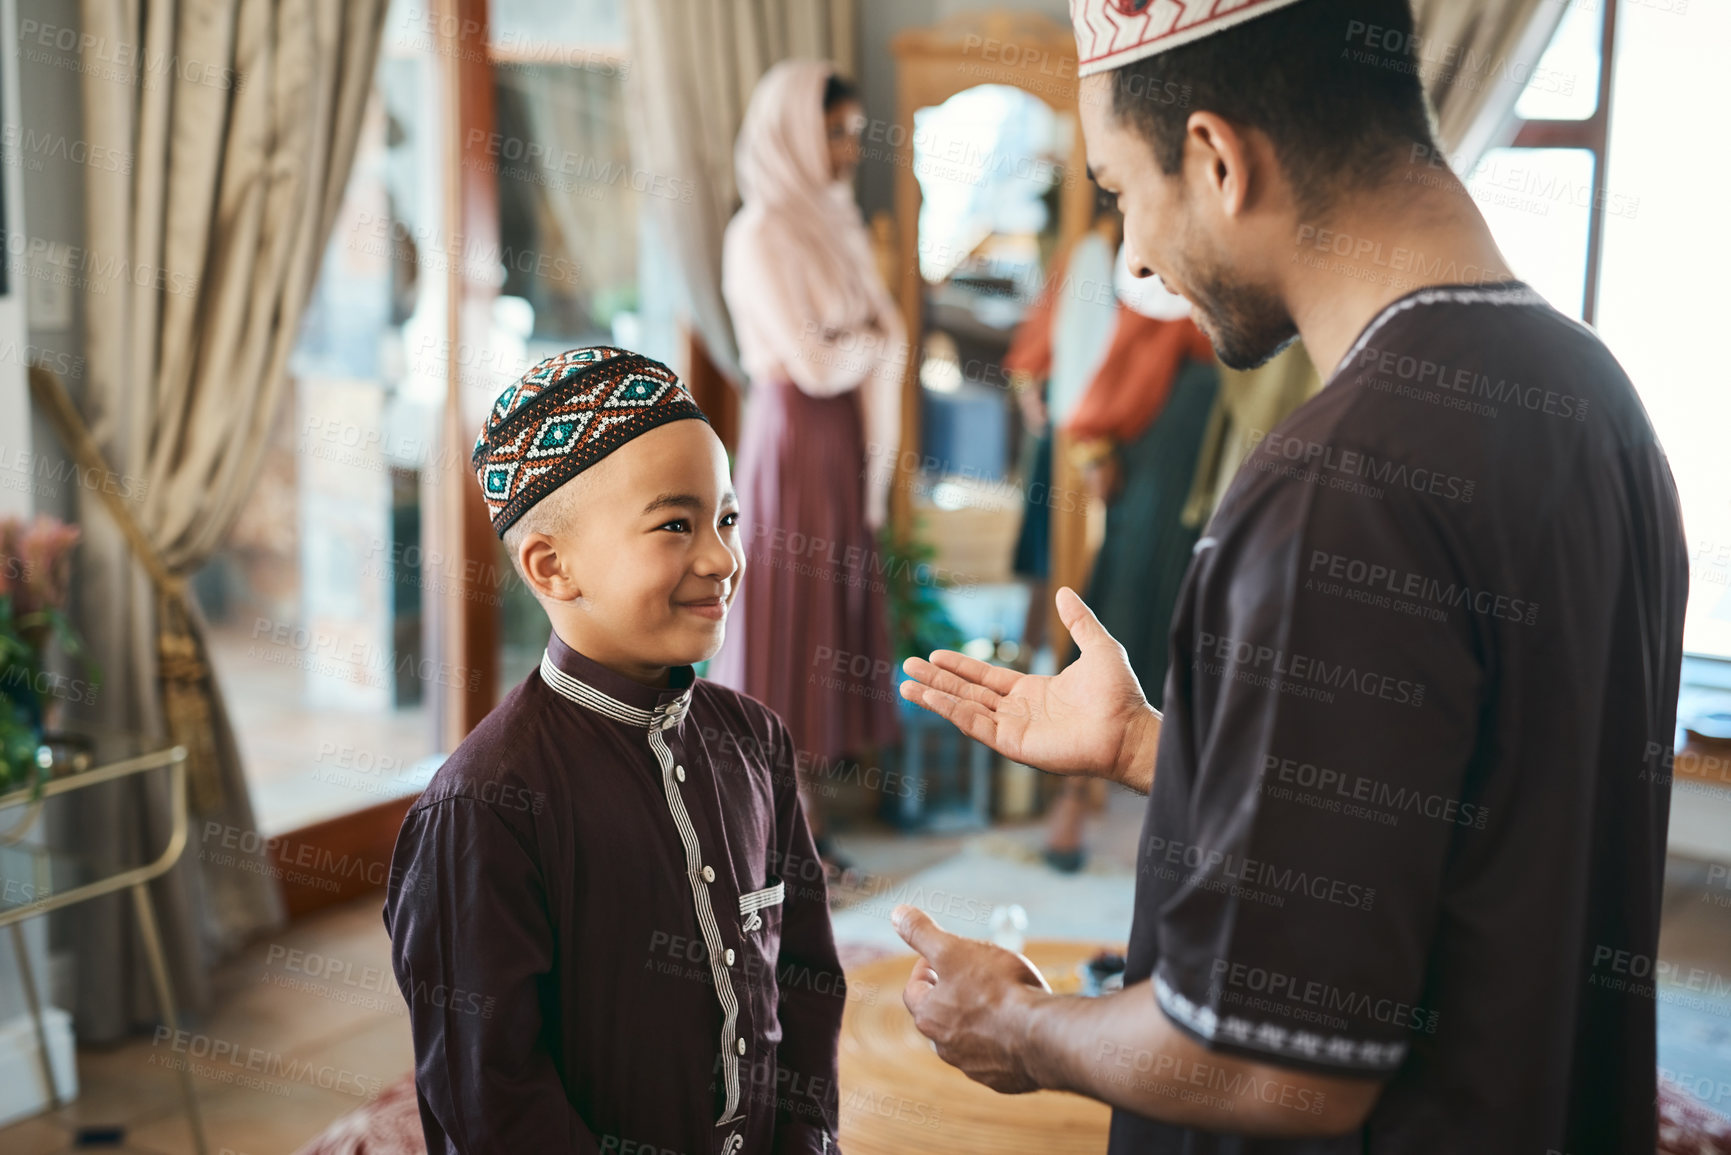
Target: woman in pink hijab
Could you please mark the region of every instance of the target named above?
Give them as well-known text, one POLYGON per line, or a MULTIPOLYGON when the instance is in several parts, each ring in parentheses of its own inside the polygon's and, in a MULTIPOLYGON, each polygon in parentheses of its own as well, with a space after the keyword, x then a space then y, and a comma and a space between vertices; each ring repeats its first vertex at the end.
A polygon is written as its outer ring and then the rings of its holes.
MULTIPOLYGON (((883 524, 899 436, 901 380, 907 353, 904 327, 879 274, 852 187, 864 117, 856 90, 826 62, 790 59, 765 73, 748 106, 734 154, 742 207, 726 229, 722 288, 751 383, 735 474, 748 565, 724 645, 707 676, 768 703, 786 721, 798 752, 802 778, 896 741, 898 717, 884 595, 886 577, 874 533, 883 524)), ((834 865, 819 807, 807 788, 806 809, 825 858, 834 865)))

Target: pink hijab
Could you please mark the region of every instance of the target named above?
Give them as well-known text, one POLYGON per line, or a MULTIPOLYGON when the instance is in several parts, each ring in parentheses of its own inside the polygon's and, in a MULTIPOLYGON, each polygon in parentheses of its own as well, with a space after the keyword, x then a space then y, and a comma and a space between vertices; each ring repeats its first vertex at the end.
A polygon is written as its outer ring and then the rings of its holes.
POLYGON ((901 380, 907 354, 905 331, 895 304, 879 276, 870 240, 849 181, 832 180, 822 105, 824 89, 835 67, 820 60, 786 60, 774 66, 761 78, 746 111, 735 149, 736 178, 744 205, 727 227, 723 253, 723 291, 736 331, 743 365, 754 381, 789 380, 810 396, 832 396, 859 390, 868 457, 867 520, 874 528, 882 523, 899 435, 901 380))

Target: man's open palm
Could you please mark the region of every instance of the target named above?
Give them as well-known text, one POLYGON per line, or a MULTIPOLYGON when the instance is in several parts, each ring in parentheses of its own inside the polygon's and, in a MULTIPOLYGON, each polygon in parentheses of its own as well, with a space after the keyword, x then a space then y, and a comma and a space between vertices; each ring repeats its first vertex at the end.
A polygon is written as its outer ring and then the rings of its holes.
POLYGON ((1143 789, 1152 770, 1153 739, 1158 735, 1158 715, 1151 709, 1129 665, 1125 650, 1104 628, 1074 591, 1064 586, 1055 597, 1061 619, 1078 646, 1078 658, 1054 677, 1023 674, 947 650, 934 651, 930 661, 910 657, 903 666, 910 679, 901 685, 903 697, 952 722, 961 731, 1015 761, 1056 773, 1077 773, 1112 778, 1143 789))

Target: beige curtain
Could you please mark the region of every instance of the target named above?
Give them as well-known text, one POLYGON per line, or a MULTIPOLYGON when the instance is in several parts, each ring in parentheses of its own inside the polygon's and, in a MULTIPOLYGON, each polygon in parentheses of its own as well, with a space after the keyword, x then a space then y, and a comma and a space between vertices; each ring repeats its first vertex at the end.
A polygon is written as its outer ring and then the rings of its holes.
POLYGON ((1420 39, 1421 78, 1437 114, 1438 141, 1459 173, 1469 172, 1487 150, 1506 143, 1516 101, 1539 62, 1568 6, 1551 0, 1413 0, 1415 29, 1420 39))
POLYGON ((684 290, 691 323, 716 365, 738 382, 744 382, 731 326, 720 291, 722 234, 738 203, 733 170, 733 145, 744 111, 756 82, 772 64, 792 56, 831 59, 845 75, 857 80, 855 0, 634 0, 628 5, 632 54, 628 82, 635 166, 692 191, 692 197, 648 197, 647 210, 684 290))
MULTIPOLYGON (((83 43, 95 54, 84 73, 85 128, 90 144, 132 159, 125 171, 90 170, 87 204, 87 385, 80 407, 108 464, 140 498, 130 507, 168 583, 152 578, 107 511, 86 499, 77 593, 81 625, 106 678, 97 702, 80 721, 185 742, 190 751, 194 832, 181 864, 154 889, 178 998, 195 1011, 205 1003, 207 965, 244 938, 281 920, 280 902, 260 852, 220 867, 199 854, 211 823, 241 849, 256 845, 253 818, 234 738, 209 666, 198 610, 176 587, 217 549, 256 479, 266 437, 285 389, 285 366, 349 172, 378 50, 386 0, 82 0, 83 43), (135 46, 127 70, 115 63, 113 45, 135 46)), ((77 1020, 80 1039, 110 1039, 156 1016, 130 911, 116 896, 71 911, 78 961, 77 1020)), ((166 781, 132 779, 129 785, 82 793, 73 826, 94 870, 110 869, 163 845, 169 820, 166 781)))
POLYGON ((626 100, 615 78, 599 70, 547 65, 521 65, 495 69, 497 129, 508 137, 516 134, 543 147, 531 163, 540 165, 540 180, 523 173, 504 178, 533 200, 535 215, 547 223, 579 270, 579 290, 592 310, 598 293, 637 280, 637 251, 633 244, 598 245, 585 242, 596 236, 636 237, 640 204, 665 186, 646 178, 628 183, 621 177, 634 177, 623 108, 626 100), (632 186, 646 189, 644 196, 630 196, 632 186))

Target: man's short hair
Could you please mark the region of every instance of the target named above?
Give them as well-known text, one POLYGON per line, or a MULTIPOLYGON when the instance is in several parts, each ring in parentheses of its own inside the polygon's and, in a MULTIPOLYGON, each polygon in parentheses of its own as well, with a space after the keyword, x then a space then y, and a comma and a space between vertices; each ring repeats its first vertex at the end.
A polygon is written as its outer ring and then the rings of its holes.
POLYGON ((1164 173, 1175 174, 1181 168, 1188 116, 1195 111, 1210 111, 1239 126, 1258 129, 1268 136, 1305 214, 1325 211, 1335 194, 1350 186, 1376 183, 1390 172, 1399 152, 1416 144, 1434 148, 1430 113, 1419 78, 1416 39, 1408 0, 1302 0, 1188 44, 1135 61, 1107 74, 1113 85, 1112 109, 1120 122, 1144 135, 1164 173))

